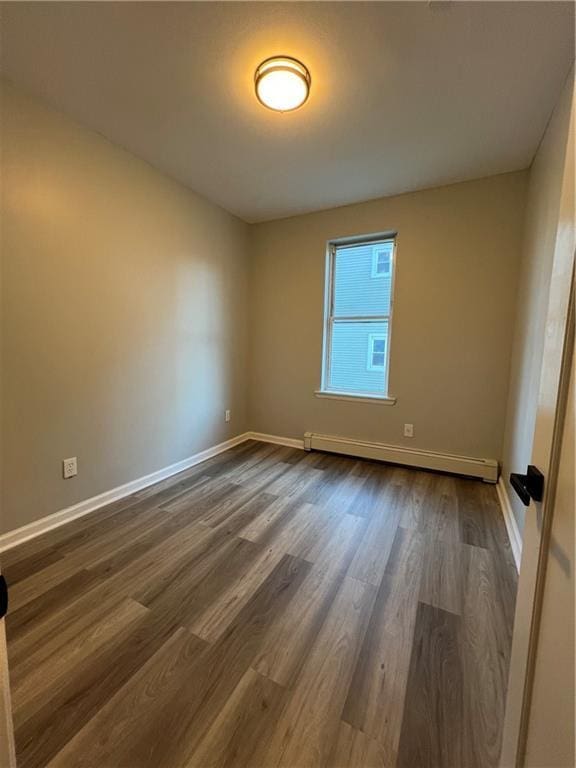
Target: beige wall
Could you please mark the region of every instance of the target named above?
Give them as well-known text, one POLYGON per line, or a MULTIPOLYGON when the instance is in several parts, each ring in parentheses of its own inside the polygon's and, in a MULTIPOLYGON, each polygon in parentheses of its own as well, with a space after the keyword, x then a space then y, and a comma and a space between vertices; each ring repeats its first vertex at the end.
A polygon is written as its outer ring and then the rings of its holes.
POLYGON ((9 88, 3 90, 2 114, 1 253, 2 257, 3 497, 2 530, 9 530, 185 458, 245 430, 245 310, 247 225, 163 176, 143 162, 91 132, 9 88), (61 460, 77 455, 80 475, 70 480, 62 480, 61 460), (224 409, 232 409, 232 423, 224 423, 224 409))
POLYGON ((568 79, 531 168, 528 189, 522 261, 518 276, 519 284, 504 444, 503 471, 509 497, 519 528, 523 530, 525 509, 509 484, 509 472, 525 472, 531 457, 541 372, 550 282, 557 228, 572 96, 573 72, 568 79))
POLYGON ((482 457, 502 458, 502 439, 527 172, 520 172, 370 202, 250 227, 170 180, 130 154, 5 85, 2 108, 2 254, 3 492, 2 530, 9 530, 166 466, 248 429, 297 438, 309 430, 482 457), (390 390, 398 399, 395 407, 315 399, 320 377, 325 249, 327 239, 387 230, 398 230, 397 264, 390 390), (79 476, 66 482, 61 477, 61 459, 78 456, 79 476), (415 424, 415 439, 402 437, 404 421, 415 424), (224 424, 224 408, 232 408, 232 423, 224 424))
POLYGON ((257 225, 253 228, 251 249, 249 422, 253 430, 298 438, 307 430, 480 457, 501 459, 504 424, 527 173, 520 172, 408 194, 257 225), (354 403, 314 398, 320 381, 325 251, 328 239, 392 230, 398 231, 394 313, 389 393, 397 398, 397 405, 354 403), (415 438, 403 438, 403 423, 414 423, 415 438))

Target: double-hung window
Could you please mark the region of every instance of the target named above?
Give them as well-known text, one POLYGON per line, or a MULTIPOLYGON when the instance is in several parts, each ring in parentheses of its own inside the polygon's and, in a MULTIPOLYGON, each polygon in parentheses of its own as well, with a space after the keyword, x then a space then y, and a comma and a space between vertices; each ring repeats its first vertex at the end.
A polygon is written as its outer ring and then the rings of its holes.
POLYGON ((329 245, 326 276, 324 346, 321 394, 388 399, 388 385, 395 237, 374 237, 352 242, 337 242, 329 245))

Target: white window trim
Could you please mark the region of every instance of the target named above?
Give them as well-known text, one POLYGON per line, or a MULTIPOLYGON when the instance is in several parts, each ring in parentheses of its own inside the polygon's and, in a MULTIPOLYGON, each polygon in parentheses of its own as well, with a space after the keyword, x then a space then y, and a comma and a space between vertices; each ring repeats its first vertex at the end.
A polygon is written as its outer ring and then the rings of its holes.
POLYGON ((372 394, 359 394, 344 392, 317 390, 314 393, 317 398, 344 401, 370 403, 384 405, 395 405, 397 401, 396 397, 386 396, 380 396, 372 394))
POLYGON ((387 347, 388 347, 386 335, 381 333, 369 333, 368 341, 367 360, 367 371, 384 372, 386 370, 387 352, 387 347), (385 361, 382 366, 374 365, 373 360, 374 351, 373 347, 376 340, 383 340, 385 345, 384 350, 384 357, 385 361))
MULTIPOLYGON (((329 241, 327 245, 326 256, 324 302, 323 338, 320 388, 314 392, 316 397, 360 402, 378 403, 392 405, 396 404, 397 399, 389 394, 390 357, 393 322, 394 290, 395 276, 395 261, 397 241, 397 232, 386 232, 370 236, 329 241), (388 320, 388 332, 386 348, 386 362, 384 372, 384 387, 382 393, 341 392, 328 387, 329 360, 331 345, 332 327, 334 320, 333 312, 334 294, 333 288, 334 270, 334 263, 337 246, 375 243, 376 245, 386 241, 392 241, 392 250, 390 254, 390 269, 391 277, 389 313, 385 316, 373 317, 374 320, 388 320)), ((364 317, 355 319, 367 319, 364 317)))

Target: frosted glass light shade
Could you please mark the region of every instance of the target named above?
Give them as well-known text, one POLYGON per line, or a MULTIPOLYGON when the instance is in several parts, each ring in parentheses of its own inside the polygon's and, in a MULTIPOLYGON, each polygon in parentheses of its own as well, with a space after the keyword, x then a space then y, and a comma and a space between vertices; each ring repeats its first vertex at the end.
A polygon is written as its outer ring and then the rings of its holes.
POLYGON ((255 89, 258 100, 265 106, 276 111, 285 112, 294 110, 301 106, 308 98, 311 81, 310 74, 306 67, 299 61, 290 57, 282 56, 276 56, 268 59, 261 63, 255 72, 255 89))

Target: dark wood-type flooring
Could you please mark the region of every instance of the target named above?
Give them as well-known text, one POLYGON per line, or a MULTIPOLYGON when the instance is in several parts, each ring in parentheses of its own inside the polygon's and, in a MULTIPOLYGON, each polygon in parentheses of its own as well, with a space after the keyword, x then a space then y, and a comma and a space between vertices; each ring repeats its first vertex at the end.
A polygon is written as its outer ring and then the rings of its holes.
POLYGON ((494 487, 478 481, 249 441, 179 475, 2 554, 2 566, 10 586, 11 606, 7 627, 17 750, 20 768, 205 768, 214 766, 308 768, 461 768, 498 765, 516 587, 515 570, 494 487))

